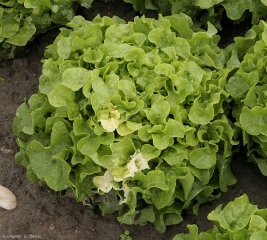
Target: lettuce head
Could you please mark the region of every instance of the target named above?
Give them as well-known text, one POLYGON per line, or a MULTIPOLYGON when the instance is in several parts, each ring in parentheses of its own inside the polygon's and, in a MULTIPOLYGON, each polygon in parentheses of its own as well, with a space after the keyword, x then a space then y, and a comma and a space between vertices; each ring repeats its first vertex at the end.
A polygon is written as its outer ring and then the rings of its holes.
POLYGON ((232 146, 236 144, 234 126, 227 117, 229 113, 229 103, 232 99, 225 89, 227 77, 233 71, 224 68, 226 55, 217 45, 219 40, 214 26, 210 24, 207 31, 194 29, 192 21, 188 16, 182 14, 165 17, 159 15, 158 19, 139 17, 128 23, 117 17, 97 17, 88 22, 82 16, 76 16, 61 32, 52 44, 47 48, 39 83, 39 92, 33 95, 17 109, 13 127, 20 150, 16 155, 16 162, 24 165, 27 169, 27 175, 31 181, 39 181, 56 191, 71 189, 78 201, 90 200, 92 204, 98 204, 104 215, 118 210, 118 221, 127 224, 137 224, 154 223, 159 232, 164 232, 166 226, 178 223, 182 220, 182 211, 187 210, 196 213, 200 204, 218 197, 220 191, 226 191, 228 186, 237 182, 229 169, 232 152, 232 146))

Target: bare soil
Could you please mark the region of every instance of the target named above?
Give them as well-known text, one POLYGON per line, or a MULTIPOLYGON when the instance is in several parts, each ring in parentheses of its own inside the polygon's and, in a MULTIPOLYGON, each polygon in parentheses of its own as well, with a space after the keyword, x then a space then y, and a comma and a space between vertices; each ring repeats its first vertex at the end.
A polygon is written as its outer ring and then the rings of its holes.
MULTIPOLYGON (((256 204, 261 208, 267 208, 267 193, 266 189, 267 183, 267 178, 262 175, 256 166, 246 162, 246 157, 240 152, 233 157, 232 164, 232 169, 238 180, 237 184, 229 188, 228 193, 223 193, 221 198, 200 207, 199 216, 193 216, 185 213, 184 221, 176 226, 169 227, 164 234, 158 233, 152 225, 142 226, 129 226, 118 223, 115 214, 103 217, 99 211, 78 203, 72 197, 63 197, 58 193, 52 191, 46 187, 40 187, 38 183, 33 184, 28 181, 25 168, 14 163, 14 156, 17 151, 16 139, 12 131, 12 123, 17 107, 26 99, 38 91, 38 78, 41 74, 41 61, 45 47, 53 42, 59 30, 53 30, 35 38, 27 47, 27 53, 12 60, 5 60, 0 62, 0 75, 6 80, 0 83, 0 184, 12 190, 17 197, 18 205, 14 210, 8 211, 0 208, 0 239, 39 239, 62 240, 107 240, 119 240, 122 233, 128 229, 133 240, 171 240, 174 235, 186 231, 186 224, 198 224, 201 231, 211 227, 211 223, 206 220, 207 214, 219 204, 225 204, 246 192, 252 203, 256 204)), ((90 10, 84 10, 80 12, 90 20, 99 13, 110 16, 115 14, 123 18, 127 21, 132 19, 136 15, 131 6, 118 0, 107 3, 100 1, 96 1, 90 10)), ((238 33, 233 28, 229 31, 231 35, 238 33)), ((156 14, 151 12, 151 17, 156 14)))

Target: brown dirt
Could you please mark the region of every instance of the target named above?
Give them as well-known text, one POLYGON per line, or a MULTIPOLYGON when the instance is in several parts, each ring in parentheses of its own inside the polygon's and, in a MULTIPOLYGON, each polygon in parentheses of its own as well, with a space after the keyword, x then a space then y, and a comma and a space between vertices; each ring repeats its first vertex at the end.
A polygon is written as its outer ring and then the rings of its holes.
MULTIPOLYGON (((6 80, 0 83, 0 183, 13 191, 17 197, 18 203, 17 208, 11 211, 0 209, 0 239, 39 239, 62 240, 91 240, 119 240, 122 233, 128 229, 133 240, 171 240, 176 233, 185 232, 187 223, 198 224, 201 230, 207 230, 212 224, 206 220, 206 215, 219 204, 225 204, 246 192, 252 202, 262 208, 267 208, 267 190, 266 192, 267 178, 260 173, 256 166, 246 162, 242 153, 235 155, 232 162, 232 169, 239 181, 235 186, 230 187, 227 193, 222 194, 221 198, 211 203, 206 204, 200 207, 199 216, 185 215, 185 221, 176 226, 169 227, 164 234, 158 233, 152 225, 143 226, 128 226, 118 223, 115 214, 110 216, 102 216, 99 212, 81 204, 69 197, 62 198, 59 193, 54 192, 45 187, 41 187, 37 184, 32 184, 27 180, 26 171, 23 167, 14 163, 14 156, 17 151, 16 139, 12 132, 12 123, 17 107, 32 94, 37 92, 38 86, 38 78, 41 73, 41 60, 46 46, 53 42, 58 30, 54 30, 36 38, 27 48, 28 52, 23 56, 0 62, 0 75, 6 80)), ((130 5, 125 4, 121 1, 116 0, 108 5, 100 1, 95 2, 92 9, 80 12, 91 20, 99 11, 103 15, 117 15, 129 21, 136 15, 130 5)))

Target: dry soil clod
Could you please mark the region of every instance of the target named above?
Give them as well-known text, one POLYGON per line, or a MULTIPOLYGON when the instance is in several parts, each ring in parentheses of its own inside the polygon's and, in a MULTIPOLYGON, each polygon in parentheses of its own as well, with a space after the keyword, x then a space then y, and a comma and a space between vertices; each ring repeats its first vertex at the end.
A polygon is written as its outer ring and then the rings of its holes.
POLYGON ((6 210, 10 210, 14 209, 17 205, 17 202, 16 197, 10 190, 5 187, 1 185, 0 186, 0 207, 6 209, 6 210))

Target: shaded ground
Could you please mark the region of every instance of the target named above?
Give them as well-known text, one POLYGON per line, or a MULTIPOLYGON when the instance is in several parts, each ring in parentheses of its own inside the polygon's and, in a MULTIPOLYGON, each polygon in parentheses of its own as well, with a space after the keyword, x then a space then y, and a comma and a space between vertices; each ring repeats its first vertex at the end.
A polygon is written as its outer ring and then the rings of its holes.
MULTIPOLYGON (((17 197, 18 203, 17 208, 11 211, 0 209, 0 239, 39 239, 62 240, 82 240, 86 239, 99 240, 119 240, 122 233, 127 229, 129 230, 133 240, 171 240, 175 234, 186 231, 186 224, 191 223, 199 224, 200 230, 207 230, 211 225, 206 219, 207 214, 219 204, 223 203, 225 204, 244 193, 248 194, 250 200, 261 208, 267 207, 267 193, 266 188, 267 182, 267 178, 263 177, 256 166, 245 162, 245 158, 242 154, 238 154, 233 158, 232 165, 233 172, 239 180, 239 183, 229 189, 227 193, 223 194, 221 198, 211 203, 206 204, 201 207, 198 216, 185 215, 185 221, 179 225, 168 228, 165 234, 160 234, 150 225, 144 227, 138 226, 128 226, 119 224, 116 219, 116 215, 102 217, 99 212, 81 204, 71 198, 67 197, 62 198, 59 194, 52 191, 45 187, 40 188, 38 184, 32 184, 27 180, 26 171, 23 167, 14 163, 14 156, 17 150, 15 139, 11 129, 12 123, 16 109, 22 102, 32 94, 37 92, 38 84, 38 78, 41 73, 41 61, 45 47, 52 42, 57 33, 56 29, 44 35, 38 37, 33 41, 28 48, 28 53, 18 58, 0 62, 0 76, 4 77, 5 81, 0 83, 0 183, 13 191, 17 197)), ((103 15, 117 14, 127 20, 131 19, 135 16, 135 12, 131 8, 131 6, 124 4, 117 0, 118 5, 112 4, 108 7, 102 2, 98 2, 94 4, 92 9, 83 13, 89 20, 99 12, 103 15)), ((231 30, 231 34, 236 31, 231 30)))

